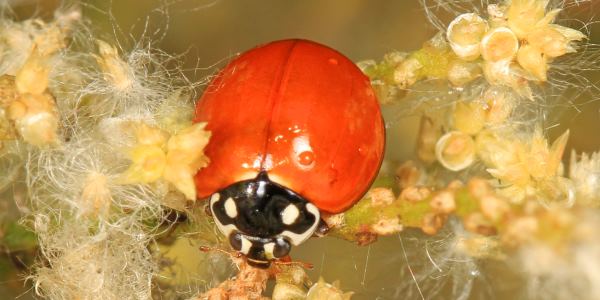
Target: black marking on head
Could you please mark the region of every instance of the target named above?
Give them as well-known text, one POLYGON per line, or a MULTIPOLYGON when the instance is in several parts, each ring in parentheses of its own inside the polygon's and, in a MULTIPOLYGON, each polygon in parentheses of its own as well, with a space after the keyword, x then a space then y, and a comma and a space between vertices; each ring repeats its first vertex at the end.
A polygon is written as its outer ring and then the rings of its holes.
POLYGON ((320 214, 318 209, 299 195, 277 183, 271 182, 265 172, 261 172, 255 179, 238 182, 228 187, 211 197, 210 207, 219 229, 228 237, 233 248, 245 254, 249 259, 256 261, 267 261, 287 255, 291 249, 291 245, 298 245, 312 235, 320 220, 320 214))

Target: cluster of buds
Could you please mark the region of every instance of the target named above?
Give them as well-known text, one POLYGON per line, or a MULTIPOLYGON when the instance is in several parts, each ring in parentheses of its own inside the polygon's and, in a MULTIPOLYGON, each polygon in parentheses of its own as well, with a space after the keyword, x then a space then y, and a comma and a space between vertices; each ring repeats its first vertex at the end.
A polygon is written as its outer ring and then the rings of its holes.
POLYGON ((506 187, 500 191, 514 201, 519 202, 529 196, 536 196, 541 199, 549 201, 557 200, 571 202, 573 197, 571 184, 562 175, 561 161, 568 138, 569 132, 565 132, 550 145, 542 135, 541 130, 537 130, 529 139, 525 140, 509 136, 503 136, 493 132, 485 132, 479 135, 476 142, 478 155, 488 168, 487 171, 494 177, 501 181, 506 187))
POLYGON ((4 75, 0 78, 0 121, 0 141, 14 139, 20 137, 28 143, 38 146, 45 146, 58 143, 57 133, 59 117, 54 98, 47 90, 47 81, 48 67, 40 57, 34 54, 16 76, 4 75))
POLYGON ((508 88, 500 86, 490 86, 481 92, 477 92, 475 96, 466 96, 466 92, 448 111, 432 112, 422 117, 417 146, 417 153, 419 158, 426 163, 438 162, 447 169, 453 171, 460 171, 470 166, 476 161, 478 152, 477 143, 478 137, 490 131, 495 131, 504 126, 511 115, 517 102, 518 95, 508 88), (443 116, 449 115, 449 119, 443 116))
POLYGON ((489 83, 507 85, 521 91, 527 91, 527 80, 546 81, 547 77, 548 64, 557 57, 576 51, 572 42, 583 40, 586 36, 577 30, 558 25, 552 24, 560 9, 546 11, 548 0, 513 0, 504 5, 488 5, 488 20, 476 14, 472 13, 463 14, 454 19, 449 25, 446 37, 455 54, 462 60, 468 62, 480 60, 483 72, 489 83))
MULTIPOLYGON (((442 229, 451 214, 461 219, 465 229, 470 232, 485 236, 498 235, 502 246, 509 247, 515 247, 531 242, 562 243, 556 239, 556 231, 566 232, 572 229, 576 212, 560 209, 556 206, 551 206, 551 210, 541 205, 536 199, 531 198, 521 203, 516 204, 500 193, 486 180, 479 178, 472 178, 466 184, 456 181, 452 182, 444 188, 439 190, 433 190, 422 187, 410 187, 403 190, 396 202, 397 212, 402 221, 402 226, 419 228, 426 234, 434 235, 442 229)), ((563 239, 570 239, 569 235, 565 234, 563 239)))
POLYGON ((1 65, 0 90, 0 147, 2 141, 20 137, 28 143, 38 146, 45 146, 58 143, 57 133, 59 117, 54 97, 48 92, 49 75, 52 61, 58 51, 66 47, 66 40, 71 31, 70 24, 80 18, 79 13, 75 11, 58 17, 56 21, 49 24, 37 19, 19 24, 7 24, 0 32, 0 47, 2 51, 3 64, 1 65))
POLYGON ((130 149, 129 154, 132 163, 128 170, 123 174, 124 182, 129 184, 140 183, 151 183, 163 179, 172 184, 190 200, 196 200, 196 191, 193 177, 198 170, 206 166, 209 161, 202 150, 208 143, 211 133, 205 130, 206 123, 197 123, 186 128, 171 136, 159 128, 140 123, 136 128, 135 133, 137 141, 136 145, 130 149))

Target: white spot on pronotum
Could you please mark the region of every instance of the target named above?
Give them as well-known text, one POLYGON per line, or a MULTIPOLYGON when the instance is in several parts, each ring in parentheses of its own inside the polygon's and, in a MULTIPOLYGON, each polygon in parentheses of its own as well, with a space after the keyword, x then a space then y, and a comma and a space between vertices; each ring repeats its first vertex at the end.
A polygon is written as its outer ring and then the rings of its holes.
POLYGON ((296 246, 300 244, 312 236, 318 225, 320 220, 320 212, 317 207, 310 203, 306 203, 306 209, 308 213, 314 216, 315 220, 311 227, 304 232, 298 234, 287 230, 282 232, 281 235, 287 237, 294 246, 296 246))
POLYGON ((211 204, 216 202, 220 200, 220 194, 218 193, 216 193, 212 195, 210 199, 210 202, 211 204))
POLYGON ((241 239, 241 247, 240 252, 246 255, 248 255, 249 252, 252 245, 252 243, 246 238, 242 236, 241 239))
POLYGON ((218 202, 220 199, 220 193, 216 193, 211 196, 210 200, 209 207, 213 216, 215 223, 220 231, 226 236, 228 236, 233 232, 237 230, 237 227, 233 224, 223 225, 215 213, 214 209, 213 208, 214 203, 218 202))
POLYGON ((237 217, 238 213, 237 208, 235 202, 232 198, 228 198, 225 202, 224 205, 225 211, 227 215, 228 216, 233 219, 233 218, 237 217))
POLYGON ((265 253, 265 256, 270 259, 272 259, 274 258, 274 254, 275 243, 272 242, 264 244, 263 248, 265 253))
POLYGON ((281 215, 283 223, 287 225, 291 225, 291 224, 295 223, 300 213, 298 208, 294 205, 290 204, 282 211, 281 215))

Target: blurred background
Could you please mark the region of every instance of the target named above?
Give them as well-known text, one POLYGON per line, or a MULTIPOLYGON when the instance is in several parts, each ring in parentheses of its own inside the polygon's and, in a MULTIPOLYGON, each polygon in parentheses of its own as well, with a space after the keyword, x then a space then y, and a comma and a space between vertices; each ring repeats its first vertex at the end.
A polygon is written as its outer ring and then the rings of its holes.
MULTIPOLYGON (((419 0, 374 1, 364 0, 266 0, 260 1, 238 0, 82 0, 81 8, 100 38, 119 41, 124 49, 131 48, 138 42, 155 42, 154 46, 171 55, 177 55, 191 81, 199 81, 212 74, 227 62, 231 56, 260 44, 279 39, 304 38, 320 42, 338 50, 353 60, 378 59, 392 50, 407 51, 416 50, 438 31, 429 23, 419 0)), ((442 243, 448 242, 439 238, 425 238, 417 232, 408 232, 401 237, 395 236, 383 239, 371 246, 361 247, 333 238, 314 239, 294 250, 294 258, 315 263, 315 269, 309 272, 314 282, 322 275, 328 282, 340 279, 342 289, 355 292, 355 299, 420 299, 410 273, 426 268, 420 264, 442 243)), ((474 283, 470 299, 484 299, 492 286, 498 299, 508 299, 519 283, 516 277, 493 271, 497 266, 492 263, 480 266, 485 274, 493 274, 495 278, 488 278, 479 273, 455 275, 447 268, 421 280, 425 299, 439 299, 458 298, 453 286, 474 283)), ((578 105, 565 104, 555 107, 547 122, 550 135, 557 136, 568 128, 572 129, 569 148, 579 151, 592 151, 600 149, 600 103, 586 95, 582 98, 571 100, 578 105)), ((388 155, 399 161, 411 156, 418 126, 418 117, 408 116, 387 121, 390 128, 388 155)), ((571 6, 563 15, 577 28, 587 25, 591 32, 590 43, 600 41, 599 25, 591 23, 600 11, 600 6, 592 2, 585 2, 571 6)), ((51 16, 53 9, 61 5, 59 0, 7 0, 19 17, 25 18, 32 15, 51 16)), ((193 266, 201 253, 195 253, 196 245, 179 257, 193 266)), ((4 285, 22 286, 21 281, 14 278, 5 280, 4 285)), ((439 10, 439 16, 446 21, 451 20, 451 15, 439 10)), ((590 72, 594 82, 598 76, 590 72)), ((459 260, 451 264, 461 265, 459 260)))

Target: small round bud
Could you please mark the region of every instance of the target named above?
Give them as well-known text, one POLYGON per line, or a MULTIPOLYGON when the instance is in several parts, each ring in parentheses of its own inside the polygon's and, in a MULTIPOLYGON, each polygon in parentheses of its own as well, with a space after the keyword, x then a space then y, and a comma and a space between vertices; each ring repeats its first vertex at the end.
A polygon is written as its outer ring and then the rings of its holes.
POLYGON ((525 45, 519 49, 517 56, 517 60, 521 67, 527 71, 537 79, 540 81, 547 81, 547 60, 545 56, 540 49, 534 46, 530 45, 525 45))
POLYGON ((447 133, 439 139, 436 145, 436 159, 446 168, 453 171, 459 171, 465 169, 473 163, 475 159, 475 144, 471 136, 459 131, 453 131, 447 133))
POLYGON ((446 35, 450 45, 457 56, 465 60, 473 60, 478 58, 480 54, 480 49, 479 44, 482 38, 488 29, 488 25, 486 21, 478 15, 474 13, 467 13, 458 16, 449 24, 447 34, 446 35))
POLYGON ((484 36, 481 42, 481 54, 484 60, 494 62, 501 61, 512 60, 516 54, 519 48, 519 42, 516 35, 508 27, 499 27, 491 30, 484 36))

